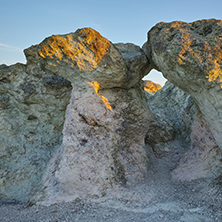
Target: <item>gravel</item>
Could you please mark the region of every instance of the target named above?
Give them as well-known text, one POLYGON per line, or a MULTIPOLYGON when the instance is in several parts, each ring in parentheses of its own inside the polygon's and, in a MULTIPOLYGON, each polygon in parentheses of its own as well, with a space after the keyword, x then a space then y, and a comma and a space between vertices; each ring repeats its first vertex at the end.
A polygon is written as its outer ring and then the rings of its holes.
POLYGON ((130 221, 137 222, 222 222, 222 176, 215 179, 210 178, 200 179, 188 182, 172 181, 168 164, 169 160, 159 159, 153 159, 153 163, 154 167, 150 170, 147 180, 137 184, 126 187, 121 187, 111 191, 105 197, 86 200, 78 200, 71 202, 64 202, 55 204, 50 206, 36 205, 31 206, 27 203, 11 202, 0 202, 0 222, 60 222, 98 222, 102 221, 113 222, 126 222, 130 221))

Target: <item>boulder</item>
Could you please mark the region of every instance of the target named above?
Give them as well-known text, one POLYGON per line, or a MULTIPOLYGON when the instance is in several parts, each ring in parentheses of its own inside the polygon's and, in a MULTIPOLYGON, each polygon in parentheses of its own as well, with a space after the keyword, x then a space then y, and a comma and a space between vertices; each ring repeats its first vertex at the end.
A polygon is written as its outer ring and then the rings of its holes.
POLYGON ((161 22, 154 26, 148 33, 148 42, 144 44, 143 48, 147 55, 153 67, 154 68, 162 72, 165 78, 183 90, 189 93, 195 101, 204 117, 208 123, 218 145, 222 150, 222 139, 221 135, 222 129, 222 107, 221 109, 222 99, 221 89, 222 73, 221 69, 222 61, 222 55, 221 51, 222 43, 222 36, 221 32, 222 28, 222 20, 209 19, 211 20, 202 20, 190 23, 180 22, 175 22, 167 23, 161 22))
POLYGON ((17 64, 10 66, 0 65, 0 178, 0 199, 4 201, 13 200, 38 202, 44 204, 50 204, 61 201, 69 201, 79 198, 100 197, 106 195, 110 189, 121 186, 129 186, 147 178, 150 165, 149 152, 145 145, 145 140, 157 158, 162 158, 173 163, 166 166, 173 168, 172 177, 178 180, 189 180, 221 174, 222 123, 221 68, 221 20, 203 20, 192 23, 176 22, 158 24, 150 30, 148 42, 142 48, 130 43, 113 44, 91 28, 80 29, 73 33, 48 37, 42 43, 32 46, 24 51, 27 59, 27 64, 17 64), (160 70, 169 82, 153 96, 145 92, 142 78, 153 68, 160 70))
MULTIPOLYGON (((166 125, 165 130, 172 133, 168 139, 172 140, 177 137, 179 140, 183 140, 183 143, 189 144, 190 142, 191 127, 196 111, 196 105, 192 97, 187 93, 177 87, 168 81, 167 81, 163 87, 153 96, 148 95, 148 105, 151 111, 155 116, 156 122, 166 121, 166 125), (172 126, 174 130, 166 130, 166 128, 172 126)), ((153 131, 153 138, 155 134, 155 131, 153 131)))

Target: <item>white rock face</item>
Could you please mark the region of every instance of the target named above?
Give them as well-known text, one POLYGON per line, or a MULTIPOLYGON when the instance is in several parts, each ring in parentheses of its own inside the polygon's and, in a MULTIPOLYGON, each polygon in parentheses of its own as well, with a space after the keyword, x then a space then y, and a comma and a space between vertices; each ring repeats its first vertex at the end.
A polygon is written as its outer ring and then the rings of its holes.
POLYGON ((48 204, 53 202, 78 198, 82 198, 105 195, 108 190, 117 185, 126 185, 145 178, 149 164, 144 148, 144 140, 148 120, 147 111, 145 108, 146 100, 136 103, 137 96, 143 94, 142 89, 121 90, 111 89, 101 91, 102 94, 107 96, 113 108, 113 112, 109 111, 95 94, 90 87, 78 100, 72 95, 70 103, 67 108, 63 134, 63 143, 58 153, 52 162, 46 175, 45 182, 46 187, 44 193, 41 197, 44 203, 48 204), (133 122, 136 118, 137 122, 133 122))
POLYGON ((210 130, 209 126, 204 119, 201 113, 196 115, 192 125, 192 132, 190 136, 191 140, 191 144, 187 153, 184 154, 182 158, 181 158, 177 167, 172 173, 172 177, 177 180, 184 181, 188 181, 201 178, 212 177, 217 177, 221 175, 222 171, 222 167, 221 163, 222 159, 222 153, 215 140, 210 130))

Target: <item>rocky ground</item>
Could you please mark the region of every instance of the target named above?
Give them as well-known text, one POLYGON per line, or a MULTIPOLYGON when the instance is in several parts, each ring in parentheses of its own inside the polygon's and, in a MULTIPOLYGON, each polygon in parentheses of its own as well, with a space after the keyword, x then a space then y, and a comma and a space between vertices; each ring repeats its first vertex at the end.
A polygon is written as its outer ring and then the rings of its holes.
POLYGON ((51 222, 74 221, 91 222, 108 221, 106 222, 122 221, 149 222, 147 221, 158 222, 217 222, 222 221, 222 176, 215 179, 200 179, 189 182, 176 182, 171 180, 170 171, 173 163, 168 160, 176 158, 170 154, 166 157, 157 159, 154 155, 149 158, 153 166, 146 181, 137 185, 126 188, 120 188, 110 193, 110 195, 97 199, 89 200, 91 201, 78 200, 68 203, 55 204, 47 207, 38 205, 30 206, 24 203, 0 203, 0 222, 6 222, 12 221, 23 222, 33 221, 38 222, 51 222))

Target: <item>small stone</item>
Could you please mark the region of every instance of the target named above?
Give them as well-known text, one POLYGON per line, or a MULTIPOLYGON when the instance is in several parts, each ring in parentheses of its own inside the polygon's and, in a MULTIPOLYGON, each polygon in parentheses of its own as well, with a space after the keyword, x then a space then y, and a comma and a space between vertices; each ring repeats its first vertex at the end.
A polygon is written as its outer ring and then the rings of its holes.
POLYGON ((163 216, 165 215, 161 214, 160 213, 159 218, 163 219, 165 217, 163 216))

